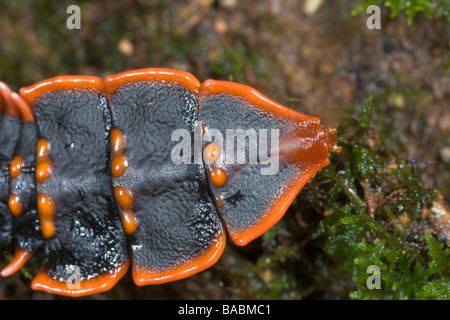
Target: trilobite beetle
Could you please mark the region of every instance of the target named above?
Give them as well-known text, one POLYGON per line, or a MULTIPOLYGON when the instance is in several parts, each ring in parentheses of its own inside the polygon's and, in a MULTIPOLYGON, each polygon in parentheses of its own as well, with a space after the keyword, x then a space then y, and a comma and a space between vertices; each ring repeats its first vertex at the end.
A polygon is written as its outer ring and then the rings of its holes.
POLYGON ((42 267, 32 282, 32 288, 69 296, 82 296, 110 290, 131 266, 133 279, 137 285, 157 284, 185 278, 212 266, 223 253, 227 234, 238 245, 245 245, 265 232, 280 219, 301 189, 312 176, 329 163, 329 152, 337 150, 334 130, 323 130, 319 119, 296 112, 277 103, 248 86, 231 82, 210 80, 201 83, 189 73, 170 69, 149 68, 111 75, 103 79, 92 76, 61 76, 45 80, 20 90, 20 94, 12 92, 4 83, 0 83, 1 104, 0 141, 0 247, 15 247, 15 257, 1 272, 2 277, 12 275, 35 253, 43 251, 42 267), (182 128, 193 145, 199 130, 205 139, 188 157, 188 161, 177 163, 173 161, 174 148, 179 141, 173 141, 171 133, 182 128), (279 167, 271 174, 261 174, 261 169, 267 167, 267 155, 276 155, 279 167), (240 130, 244 137, 235 135, 233 142, 225 145, 218 137, 228 130, 240 130), (79 285, 68 284, 74 277, 68 271, 78 270, 79 285), (230 153, 239 152, 240 161, 228 161, 230 153), (192 161, 200 152, 202 161, 192 161), (251 144, 252 138, 264 143, 251 144))

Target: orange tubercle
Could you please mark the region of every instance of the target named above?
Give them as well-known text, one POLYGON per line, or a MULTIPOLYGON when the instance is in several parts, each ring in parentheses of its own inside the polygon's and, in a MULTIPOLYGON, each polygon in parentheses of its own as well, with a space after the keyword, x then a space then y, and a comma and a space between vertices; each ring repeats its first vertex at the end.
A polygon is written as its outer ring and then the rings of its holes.
POLYGON ((18 177, 22 170, 24 162, 24 160, 20 155, 16 155, 13 159, 10 166, 10 177, 11 179, 15 179, 18 177))
POLYGON ((115 155, 123 153, 125 145, 125 138, 124 133, 120 130, 114 127, 111 131, 111 150, 113 155, 115 155))
POLYGON ((118 154, 120 155, 116 155, 112 158, 111 169, 112 175, 113 177, 117 178, 123 175, 128 167, 128 159, 126 154, 118 154))
POLYGON ((36 181, 39 183, 43 183, 48 180, 51 176, 53 171, 53 162, 47 159, 46 160, 40 161, 37 162, 35 175, 36 177, 36 181))
POLYGON ((134 196, 131 190, 121 186, 116 186, 115 188, 114 186, 114 191, 115 197, 119 205, 123 210, 126 210, 131 209, 132 205, 133 207, 134 196))
POLYGON ((53 217, 47 217, 42 219, 41 219, 40 223, 42 231, 42 234, 44 238, 49 239, 53 237, 55 233, 55 226, 53 217))
POLYGON ((219 196, 217 197, 216 198, 216 203, 218 208, 221 209, 223 206, 223 197, 219 196))
POLYGON ((204 155, 207 163, 210 164, 214 163, 216 161, 220 158, 221 154, 221 150, 220 148, 216 143, 212 142, 208 144, 207 144, 204 150, 204 155))
POLYGON ((43 236, 47 239, 53 237, 54 233, 55 233, 54 216, 56 212, 56 206, 54 201, 49 195, 45 194, 37 194, 37 206, 40 219, 40 222, 43 236))
POLYGON ((32 257, 33 253, 23 249, 17 249, 16 248, 15 253, 13 260, 0 272, 1 276, 6 277, 10 276, 16 272, 32 257))
POLYGON ((56 212, 56 207, 54 201, 49 195, 40 193, 42 194, 37 194, 37 207, 40 215, 45 217, 49 217, 53 216, 56 212))
POLYGON ((129 265, 129 259, 121 265, 117 267, 112 271, 107 274, 85 280, 81 280, 78 288, 71 283, 51 278, 42 267, 39 272, 33 280, 31 286, 33 290, 38 290, 71 297, 80 297, 90 295, 107 291, 113 288, 118 281, 124 276, 128 269, 129 265), (70 285, 74 286, 71 289, 70 285))
POLYGON ((211 181, 215 186, 220 187, 224 186, 225 185, 227 180, 227 176, 225 170, 222 169, 217 167, 210 170, 210 177, 211 181))
POLYGON ((35 178, 38 183, 43 183, 47 181, 51 176, 53 172, 53 164, 49 157, 50 151, 50 144, 48 140, 42 138, 37 141, 36 150, 36 165, 35 178))
POLYGON ((21 200, 19 196, 15 194, 10 194, 9 201, 9 208, 12 214, 17 217, 18 215, 19 217, 23 210, 23 206, 21 200))
POLYGON ((121 219, 125 232, 130 235, 134 233, 137 229, 139 225, 139 223, 136 218, 133 211, 131 209, 127 210, 123 210, 121 213, 121 219))
POLYGON ((48 140, 42 138, 37 141, 36 150, 36 157, 41 159, 44 158, 48 157, 50 150, 50 144, 48 141, 48 140))

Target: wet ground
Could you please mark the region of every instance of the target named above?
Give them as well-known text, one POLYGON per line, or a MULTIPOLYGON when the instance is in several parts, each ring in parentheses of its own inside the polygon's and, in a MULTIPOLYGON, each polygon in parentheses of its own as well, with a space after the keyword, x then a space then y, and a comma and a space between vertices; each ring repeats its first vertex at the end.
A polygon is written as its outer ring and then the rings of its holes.
MULTIPOLYGON (((375 121, 384 134, 383 141, 401 156, 411 161, 422 171, 424 183, 450 197, 450 71, 444 67, 449 64, 450 28, 445 20, 432 21, 419 14, 410 27, 403 12, 394 19, 389 18, 389 10, 382 7, 381 29, 369 30, 366 26, 367 14, 363 13, 355 17, 350 16, 355 1, 307 0, 250 0, 138 1, 126 0, 79 2, 82 11, 81 30, 69 30, 66 26, 66 7, 75 2, 19 1, 9 4, 0 3, 0 78, 15 90, 46 78, 64 74, 87 74, 101 77, 126 70, 150 67, 165 67, 186 70, 202 81, 208 78, 230 80, 250 85, 271 98, 298 111, 320 117, 326 125, 338 126, 350 102, 358 106, 372 94, 376 103, 375 121)), ((243 288, 223 271, 239 257, 232 247, 227 249, 219 267, 180 282, 145 289, 134 287, 128 275, 114 291, 96 298, 238 298, 248 296, 243 288), (218 272, 223 279, 217 279, 218 272)), ((28 281, 19 275, 0 283, 0 298, 53 298, 43 293, 31 293, 27 288, 28 281)))

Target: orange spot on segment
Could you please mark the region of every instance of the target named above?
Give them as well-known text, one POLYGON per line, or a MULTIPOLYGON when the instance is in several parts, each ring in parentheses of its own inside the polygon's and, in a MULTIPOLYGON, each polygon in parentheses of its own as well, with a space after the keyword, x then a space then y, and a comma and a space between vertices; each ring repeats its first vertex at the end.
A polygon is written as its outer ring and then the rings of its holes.
POLYGON ((33 280, 31 286, 33 290, 38 290, 71 297, 80 297, 90 295, 107 291, 113 288, 118 281, 124 276, 128 269, 129 265, 129 259, 125 262, 106 274, 101 275, 85 280, 81 280, 79 288, 69 288, 67 281, 60 281, 49 276, 42 267, 39 272, 33 280))
POLYGON ((53 164, 49 157, 50 151, 50 144, 47 139, 42 138, 38 140, 36 148, 36 168, 35 175, 37 183, 43 183, 48 180, 51 176, 53 172, 53 164))
POLYGON ((120 130, 114 127, 111 131, 111 150, 114 156, 115 155, 123 153, 125 145, 125 138, 124 133, 120 130))
POLYGON ((18 215, 19 217, 23 210, 23 206, 21 200, 19 196, 15 194, 10 194, 9 201, 9 208, 12 214, 17 217, 18 215))
POLYGON ((45 194, 37 194, 37 206, 39 214, 42 233, 45 238, 50 238, 55 234, 54 216, 56 212, 56 206, 54 201, 49 195, 45 194))
POLYGON ((38 140, 36 150, 36 157, 39 158, 43 158, 48 157, 50 150, 50 143, 45 139, 42 138, 38 140))
POLYGON ((55 226, 53 217, 49 218, 42 219, 40 223, 42 231, 44 238, 49 239, 53 237, 55 233, 55 226))
POLYGON ((128 162, 127 155, 125 154, 120 154, 115 156, 114 156, 112 160, 112 173, 113 177, 117 178, 123 175, 128 167, 128 162))
POLYGON ((186 262, 167 270, 149 270, 140 268, 133 264, 132 276, 134 281, 137 286, 166 283, 172 281, 183 279, 202 271, 210 267, 215 264, 222 254, 226 243, 226 235, 223 229, 221 230, 217 238, 211 247, 198 257, 193 257, 191 261, 186 262))
POLYGON ((11 275, 18 271, 28 260, 32 257, 33 253, 29 251, 21 249, 16 249, 15 254, 13 260, 0 272, 1 276, 6 277, 11 275))
POLYGON ((53 171, 53 163, 49 160, 47 159, 42 161, 38 161, 38 162, 36 166, 36 171, 35 175, 36 177, 36 181, 39 183, 43 183, 48 180, 51 176, 53 171))
POLYGON ((224 186, 227 180, 227 176, 225 170, 224 170, 221 168, 212 168, 214 169, 210 170, 210 177, 211 181, 215 186, 220 187, 224 186))
POLYGON ((118 187, 114 187, 114 191, 115 197, 119 205, 123 210, 126 210, 131 209, 132 205, 133 207, 134 196, 131 190, 121 186, 116 186, 118 187))
POLYGON ((19 155, 18 155, 13 158, 13 159, 10 166, 10 177, 11 179, 15 179, 18 177, 22 170, 24 162, 24 159, 19 155))
POLYGON ((219 209, 223 207, 223 198, 221 197, 216 197, 216 202, 217 206, 219 209))
POLYGON ((56 207, 54 201, 49 195, 45 194, 38 194, 37 197, 37 204, 38 210, 40 215, 46 217, 53 216, 56 212, 56 207))
POLYGON ((124 229, 127 234, 133 234, 139 226, 139 222, 137 221, 133 211, 131 210, 123 210, 121 213, 121 218, 124 229))
POLYGON ((212 142, 206 146, 204 150, 204 154, 206 161, 208 164, 212 164, 213 163, 219 159, 221 154, 221 150, 219 146, 216 143, 212 142))

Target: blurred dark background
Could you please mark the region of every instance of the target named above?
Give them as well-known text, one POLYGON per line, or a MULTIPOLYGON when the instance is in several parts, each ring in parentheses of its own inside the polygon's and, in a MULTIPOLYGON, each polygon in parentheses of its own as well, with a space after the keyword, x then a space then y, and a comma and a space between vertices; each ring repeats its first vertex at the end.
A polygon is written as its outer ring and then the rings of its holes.
MULTIPOLYGON (((367 14, 363 12, 355 16, 350 14, 359 1, 304 0, 195 0, 189 1, 167 0, 65 1, 32 0, 26 1, 0 1, 0 80, 9 84, 15 90, 53 76, 68 74, 95 75, 100 77, 128 70, 151 67, 165 67, 188 71, 202 81, 209 78, 234 81, 252 86, 274 100, 303 113, 319 116, 327 126, 337 126, 350 103, 359 105, 371 94, 376 104, 375 117, 381 120, 386 131, 385 142, 401 156, 415 161, 427 186, 439 189, 448 197, 450 193, 450 122, 449 23, 443 19, 431 19, 418 13, 410 26, 403 11, 392 19, 389 8, 381 7, 381 30, 369 30, 366 26, 367 14), (70 30, 66 27, 67 7, 74 4, 81 8, 81 29, 70 30)), ((144 298, 229 299, 254 298, 299 299, 348 298, 348 292, 337 285, 329 290, 320 289, 309 280, 291 279, 268 268, 263 270, 254 267, 256 261, 272 244, 262 239, 242 249, 229 244, 217 266, 188 279, 160 286, 136 288, 128 274, 112 291, 92 298, 144 298), (245 271, 248 279, 242 281, 236 274, 237 270, 245 271), (275 276, 280 281, 271 283, 275 276)), ((19 273, 10 279, 0 279, 0 299, 17 298, 56 298, 44 293, 30 291, 27 276, 19 273)), ((308 276, 308 269, 301 274, 308 276)), ((281 226, 276 232, 284 232, 281 226)))

